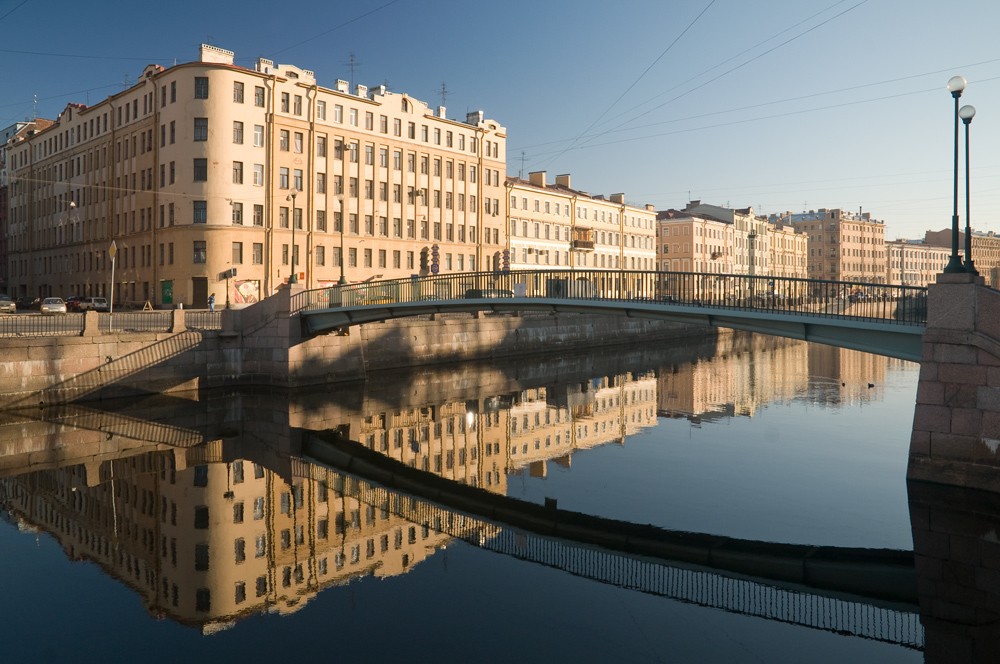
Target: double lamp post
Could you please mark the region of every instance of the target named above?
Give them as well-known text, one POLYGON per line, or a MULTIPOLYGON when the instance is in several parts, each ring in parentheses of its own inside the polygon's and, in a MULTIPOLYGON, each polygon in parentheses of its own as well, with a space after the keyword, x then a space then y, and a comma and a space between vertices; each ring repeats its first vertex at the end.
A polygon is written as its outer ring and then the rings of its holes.
POLYGON ((959 106, 959 99, 966 86, 966 80, 961 76, 953 76, 946 85, 954 100, 954 174, 953 197, 952 238, 952 252, 948 263, 944 269, 944 273, 967 273, 975 276, 979 274, 974 265, 971 249, 972 245, 969 196, 969 127, 977 110, 971 105, 959 106), (964 265, 959 254, 958 178, 959 163, 959 119, 965 126, 966 220, 965 230, 964 265))

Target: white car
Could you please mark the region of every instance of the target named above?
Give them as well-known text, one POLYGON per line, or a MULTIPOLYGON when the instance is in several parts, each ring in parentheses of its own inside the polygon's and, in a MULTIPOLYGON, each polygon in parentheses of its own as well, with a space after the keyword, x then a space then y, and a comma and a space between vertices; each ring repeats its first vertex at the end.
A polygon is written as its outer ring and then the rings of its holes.
POLYGON ((87 297, 79 300, 78 307, 80 311, 94 310, 97 311, 105 312, 109 310, 109 306, 106 298, 100 297, 87 297))
POLYGON ((67 312, 66 304, 60 297, 50 297, 43 300, 40 306, 40 314, 66 314, 67 312))
POLYGON ((0 294, 0 313, 16 313, 16 304, 12 298, 8 295, 0 294))

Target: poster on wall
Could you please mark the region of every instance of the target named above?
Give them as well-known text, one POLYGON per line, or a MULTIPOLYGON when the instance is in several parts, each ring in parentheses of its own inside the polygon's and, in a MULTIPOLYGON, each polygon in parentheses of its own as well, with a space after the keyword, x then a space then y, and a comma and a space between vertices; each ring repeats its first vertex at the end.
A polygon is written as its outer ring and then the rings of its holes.
POLYGON ((257 280, 234 280, 233 285, 234 290, 233 297, 234 304, 252 304, 260 301, 260 282, 257 280))

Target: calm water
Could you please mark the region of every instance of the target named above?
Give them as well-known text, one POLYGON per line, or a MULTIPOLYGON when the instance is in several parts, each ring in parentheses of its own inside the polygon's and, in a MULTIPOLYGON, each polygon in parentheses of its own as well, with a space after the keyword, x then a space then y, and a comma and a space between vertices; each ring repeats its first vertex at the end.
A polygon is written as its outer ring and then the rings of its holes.
POLYGON ((731 596, 712 597, 712 582, 694 599, 629 588, 528 561, 502 552, 503 541, 525 550, 532 539, 495 524, 368 488, 308 458, 302 450, 309 431, 337 429, 353 440, 417 468, 526 501, 665 528, 770 542, 909 550, 913 548, 904 469, 917 379, 917 365, 809 344, 736 336, 666 349, 445 368, 300 395, 232 394, 191 399, 162 397, 40 414, 0 414, 0 582, 5 661, 260 661, 276 657, 335 657, 349 661, 648 661, 719 662, 924 661, 919 650, 734 609, 731 596))

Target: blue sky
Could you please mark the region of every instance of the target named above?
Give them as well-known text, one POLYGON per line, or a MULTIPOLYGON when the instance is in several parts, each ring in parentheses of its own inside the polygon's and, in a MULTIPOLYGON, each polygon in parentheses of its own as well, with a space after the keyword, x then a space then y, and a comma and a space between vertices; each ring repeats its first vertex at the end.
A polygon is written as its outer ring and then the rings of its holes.
MULTIPOLYGON (((501 4, 453 0, 411 0, 194 2, 178 0, 134 7, 123 14, 119 1, 0 0, 0 53, 6 61, 0 81, 0 127, 34 115, 52 118, 69 102, 94 103, 134 81, 145 65, 191 61, 204 41, 235 51, 239 65, 249 66, 260 56, 314 70, 321 85, 352 77, 348 61, 355 56, 354 82, 387 85, 437 105, 445 83, 449 117, 463 118, 466 111, 479 109, 508 128, 508 173, 571 173, 573 186, 594 194, 624 192, 629 203, 680 208, 689 198, 767 212, 836 207, 870 212, 887 223, 887 238, 914 237, 950 226, 952 210, 952 100, 944 85, 956 73, 970 81, 961 101, 978 108, 971 130, 973 228, 1000 233, 1000 2, 972 0, 963 4, 923 0, 618 0, 509 0, 501 4)), ((960 211, 964 225, 964 170, 960 211)))

